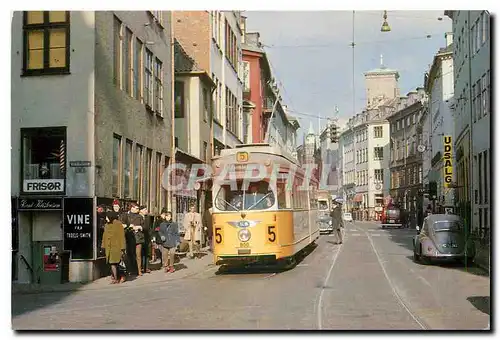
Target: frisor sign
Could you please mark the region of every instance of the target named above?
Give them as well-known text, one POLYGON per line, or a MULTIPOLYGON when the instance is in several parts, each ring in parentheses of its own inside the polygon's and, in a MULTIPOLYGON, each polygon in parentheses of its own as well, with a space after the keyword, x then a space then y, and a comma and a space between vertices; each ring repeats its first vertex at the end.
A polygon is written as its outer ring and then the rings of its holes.
POLYGON ((64 229, 64 249, 71 251, 71 259, 84 260, 93 259, 94 252, 93 249, 94 209, 93 198, 64 198, 64 205, 63 221, 64 229))
POLYGON ((40 199, 36 198, 20 198, 18 201, 18 210, 38 210, 43 211, 58 210, 62 210, 62 199, 52 198, 47 199, 43 198, 40 199))
POLYGON ((32 179, 28 180, 23 180, 23 191, 27 193, 47 193, 64 192, 64 179, 32 179))

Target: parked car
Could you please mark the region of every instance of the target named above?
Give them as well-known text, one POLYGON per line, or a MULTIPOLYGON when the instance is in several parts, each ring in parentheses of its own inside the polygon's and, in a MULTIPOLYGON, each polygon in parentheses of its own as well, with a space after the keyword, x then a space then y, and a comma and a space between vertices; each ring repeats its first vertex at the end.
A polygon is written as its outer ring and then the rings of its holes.
POLYGON ((352 214, 348 212, 347 212, 343 214, 343 217, 344 221, 348 222, 352 222, 353 221, 352 216, 352 214))
POLYGON ((413 239, 413 258, 415 262, 437 260, 458 260, 471 262, 475 255, 475 251, 474 244, 469 237, 469 233, 465 230, 463 219, 456 215, 444 214, 433 214, 425 218, 422 227, 417 226, 416 228, 419 233, 413 239))
POLYGON ((383 228, 390 227, 396 227, 400 228, 403 226, 402 219, 402 213, 400 208, 396 206, 389 206, 383 210, 382 215, 381 227, 383 228))

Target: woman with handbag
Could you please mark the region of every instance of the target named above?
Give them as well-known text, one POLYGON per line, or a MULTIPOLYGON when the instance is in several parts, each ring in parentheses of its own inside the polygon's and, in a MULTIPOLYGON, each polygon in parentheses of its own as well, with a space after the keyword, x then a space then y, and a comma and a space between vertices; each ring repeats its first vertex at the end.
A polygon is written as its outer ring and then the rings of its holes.
POLYGON ((125 235, 122 223, 119 219, 118 213, 114 211, 109 211, 106 215, 106 222, 105 229, 103 234, 101 248, 104 248, 107 263, 111 265, 112 275, 112 284, 122 283, 126 280, 124 276, 119 275, 118 270, 118 265, 122 259, 122 255, 125 251, 125 235))
MULTIPOLYGON (((135 254, 136 252, 137 272, 138 276, 142 276, 142 249, 144 245, 145 241, 144 228, 144 218, 138 213, 136 213, 131 215, 130 222, 130 226, 134 232, 135 239, 136 243, 135 254)), ((138 212, 144 209, 146 206, 141 206, 138 211, 138 212)))

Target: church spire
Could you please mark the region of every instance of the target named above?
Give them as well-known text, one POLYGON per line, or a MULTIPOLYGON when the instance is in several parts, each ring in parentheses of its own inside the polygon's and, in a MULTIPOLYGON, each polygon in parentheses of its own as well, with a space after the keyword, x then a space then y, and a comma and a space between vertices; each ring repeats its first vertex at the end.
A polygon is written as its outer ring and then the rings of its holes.
POLYGON ((312 122, 310 122, 310 125, 308 133, 310 135, 314 135, 314 131, 312 122))

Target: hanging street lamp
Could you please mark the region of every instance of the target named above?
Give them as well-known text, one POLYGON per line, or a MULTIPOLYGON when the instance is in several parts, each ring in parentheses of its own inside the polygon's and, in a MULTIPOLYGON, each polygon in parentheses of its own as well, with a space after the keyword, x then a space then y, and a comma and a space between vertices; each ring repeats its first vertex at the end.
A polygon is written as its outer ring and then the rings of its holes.
POLYGON ((381 29, 381 32, 387 32, 391 31, 391 29, 387 21, 387 12, 388 11, 384 10, 383 20, 384 19, 381 29))

